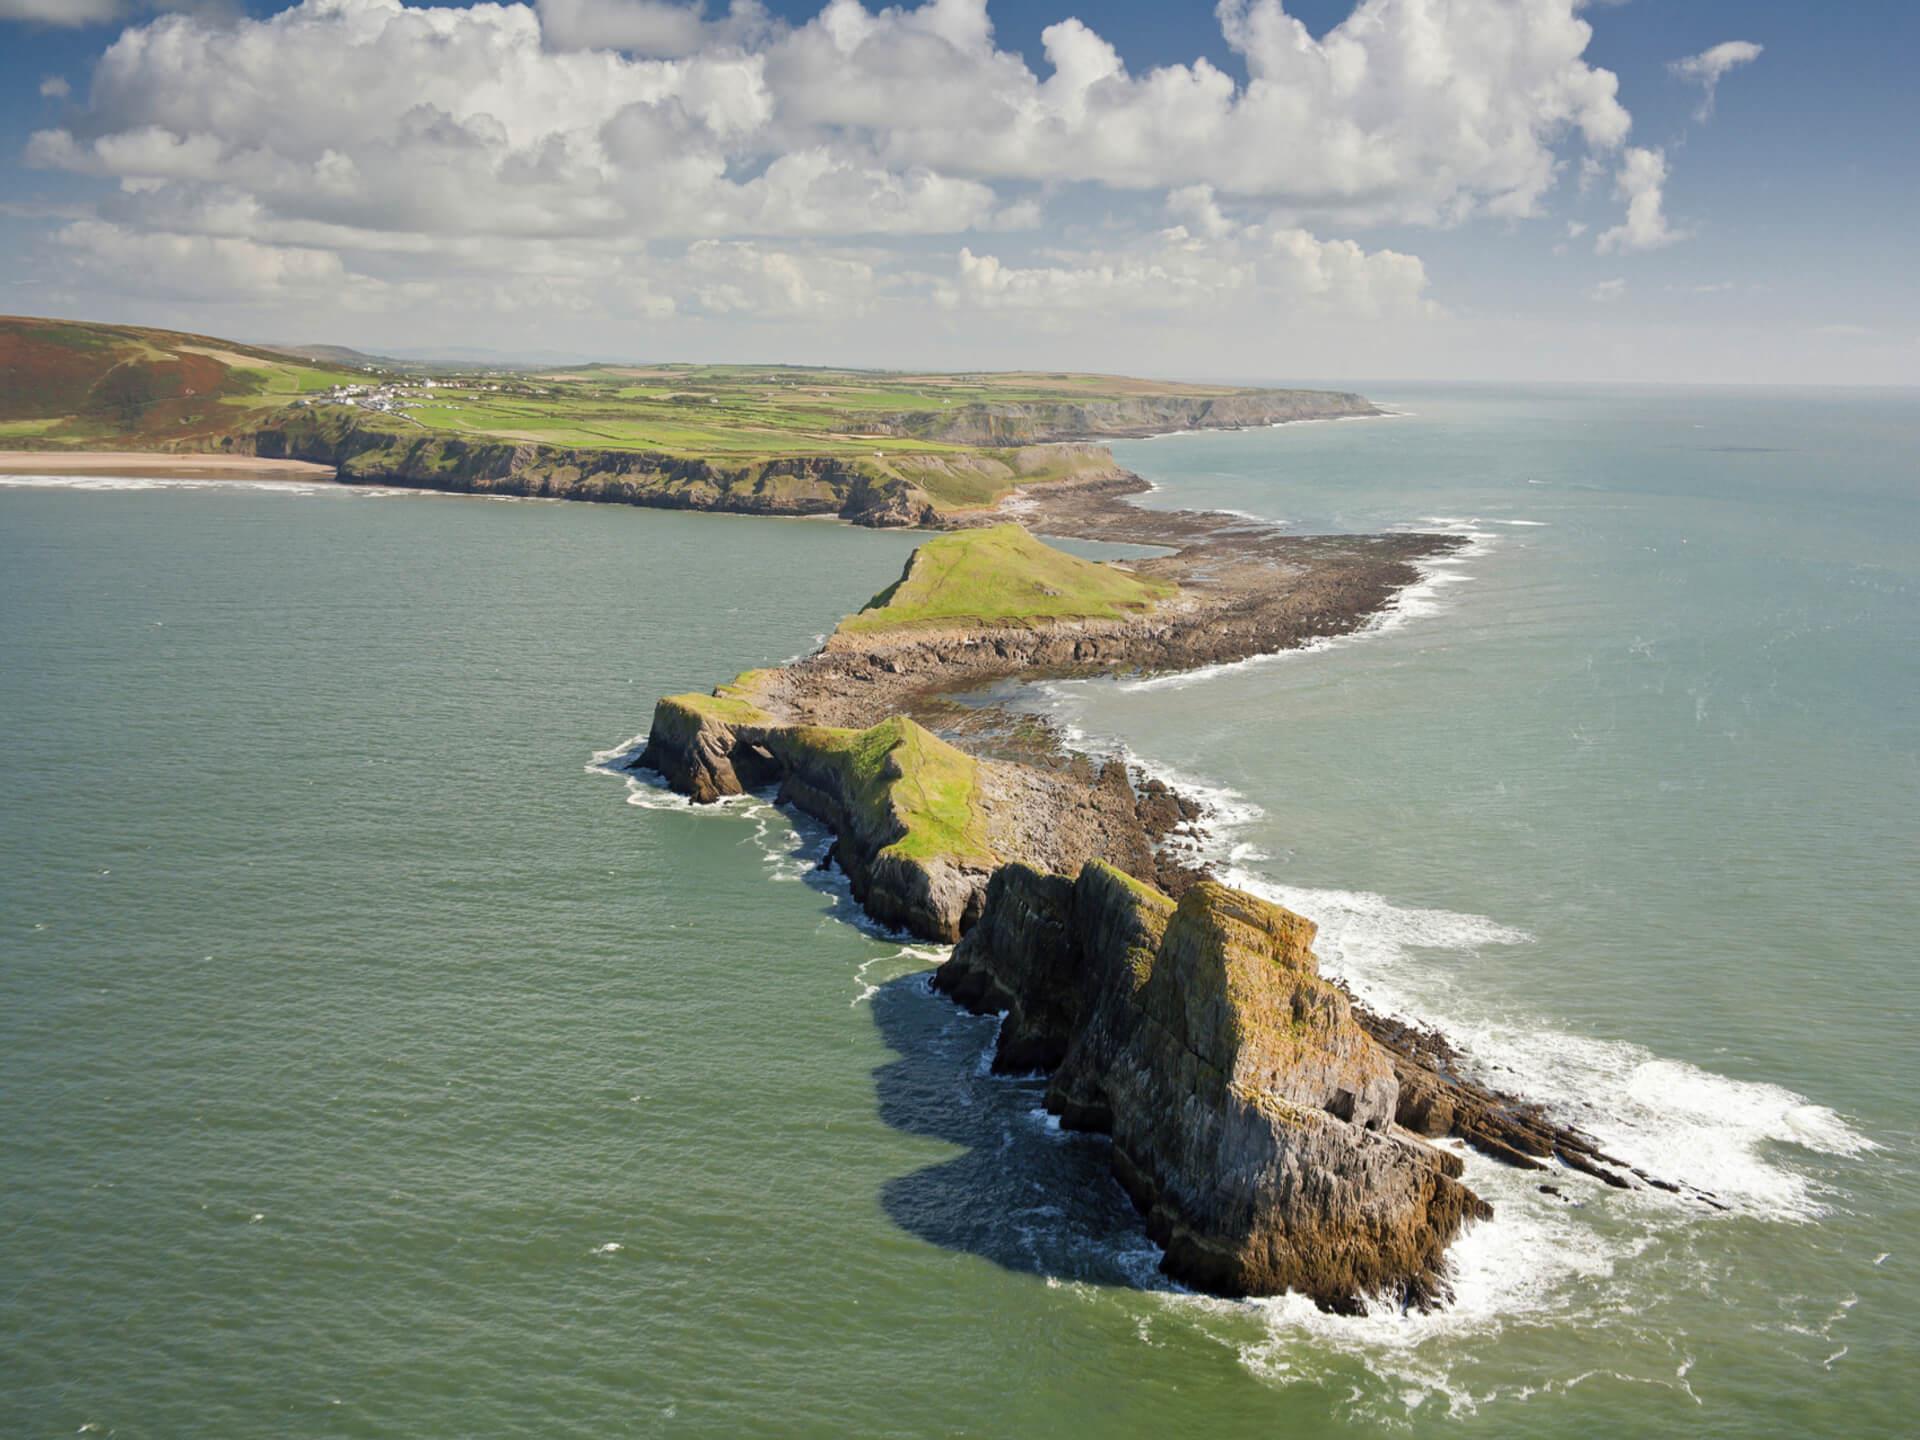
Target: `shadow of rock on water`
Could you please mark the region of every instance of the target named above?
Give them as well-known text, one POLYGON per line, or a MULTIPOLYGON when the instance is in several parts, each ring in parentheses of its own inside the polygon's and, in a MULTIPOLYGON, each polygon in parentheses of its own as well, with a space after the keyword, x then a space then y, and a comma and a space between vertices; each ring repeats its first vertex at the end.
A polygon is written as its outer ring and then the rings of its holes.
POLYGON ((927 973, 914 973, 881 985, 869 1002, 882 1037, 900 1057, 874 1070, 880 1116, 893 1129, 965 1147, 957 1157, 887 1182, 882 1191, 882 1205, 895 1224, 932 1244, 981 1256, 1010 1270, 1062 1279, 1156 1289, 1172 1287, 1158 1269, 1161 1252, 1146 1236, 1141 1219, 1109 1172, 1109 1142, 1102 1137, 1061 1131, 1042 1108, 1045 1080, 991 1075, 986 1061, 999 1021, 968 1014, 931 990, 927 973))

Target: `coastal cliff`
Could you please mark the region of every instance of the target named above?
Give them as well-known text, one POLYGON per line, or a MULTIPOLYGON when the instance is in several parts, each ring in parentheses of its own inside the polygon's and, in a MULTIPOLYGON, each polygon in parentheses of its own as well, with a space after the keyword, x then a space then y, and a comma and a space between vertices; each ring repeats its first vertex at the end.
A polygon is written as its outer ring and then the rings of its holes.
POLYGON ((878 528, 960 523, 1021 487, 1125 481, 1127 476, 1097 440, 1156 434, 1171 430, 1240 428, 1303 420, 1381 415, 1364 397, 1343 392, 1255 390, 1208 395, 1149 395, 1105 400, 981 404, 860 418, 862 448, 730 459, 654 450, 583 447, 452 433, 348 406, 316 405, 287 409, 225 439, 226 452, 333 465, 341 481, 464 493, 590 501, 662 508, 785 516, 827 515, 878 528), (865 447, 894 437, 922 446, 895 451, 865 447))
POLYGON ((994 873, 980 919, 935 976, 934 986, 974 1009, 1006 1013, 993 1064, 1002 1071, 1054 1070, 1045 1104, 1067 1125, 1111 1134, 1113 1172, 1147 1220, 1171 1276, 1216 1294, 1262 1295, 1297 1289, 1327 1308, 1359 1309, 1370 1295, 1423 1307, 1445 1298, 1443 1250, 1464 1223, 1492 1212, 1459 1182, 1460 1161, 1393 1128, 1400 1091, 1392 1059, 1355 1020, 1345 994, 1321 979, 1310 947, 1315 926, 1298 915, 1208 880, 1191 887, 1178 903, 1096 860, 1073 880, 1011 864, 994 873))
POLYGON ((1229 428, 1380 413, 1361 396, 1339 392, 1257 389, 1056 372, 946 374, 783 366, 652 364, 543 368, 431 366, 326 346, 268 347, 179 331, 0 315, 0 427, 11 445, 36 452, 201 454, 327 464, 346 483, 780 516, 830 515, 873 526, 962 524, 1018 489, 1123 478, 1108 451, 1089 441, 1179 429, 1229 428))
POLYGON ((1584 1172, 1616 1188, 1664 1182, 1624 1166, 1538 1107, 1484 1085, 1441 1036, 1362 1009, 1317 970, 1311 921, 1214 882, 1186 838, 1201 808, 1114 757, 1100 761, 1062 747, 1042 722, 986 699, 988 687, 1035 678, 1182 669, 1268 653, 1362 626, 1457 539, 1432 535, 1294 537, 1229 516, 1136 509, 1123 499, 1139 482, 1103 481, 1022 494, 1012 513, 1051 532, 1166 546, 1157 557, 1097 564, 1046 545, 1016 523, 955 529, 918 547, 897 581, 844 621, 815 654, 698 694, 661 699, 637 767, 653 769, 697 804, 765 788, 834 829, 833 855, 868 913, 919 938, 959 944, 934 983, 969 1008, 1005 1015, 992 1064, 1000 1072, 1050 1072, 1046 1104, 1067 1126, 1111 1135, 1113 1168, 1181 1281, 1226 1296, 1300 1291, 1330 1309, 1356 1309, 1375 1297, 1422 1308, 1446 1299, 1444 1250, 1464 1225, 1491 1212, 1462 1182, 1459 1157, 1427 1142, 1449 1136, 1511 1166, 1584 1172))
POLYGON ((1080 402, 974 404, 937 412, 914 412, 884 417, 871 427, 879 433, 976 445, 1025 444, 1073 439, 1141 437, 1181 430, 1249 428, 1303 420, 1376 416, 1384 413, 1358 393, 1310 390, 1248 390, 1216 395, 1147 395, 1080 402))
POLYGON ((975 496, 988 500, 1024 484, 1108 479, 1122 474, 1105 448, 1083 444, 1023 445, 1017 448, 869 456, 816 454, 728 461, 648 451, 565 447, 402 427, 345 406, 290 410, 238 438, 228 452, 332 465, 341 481, 472 494, 589 501, 659 508, 785 516, 831 516, 874 527, 933 526, 975 496))
POLYGON ((737 685, 731 695, 666 697, 657 704, 646 747, 636 763, 661 773, 676 788, 701 804, 775 785, 779 800, 827 824, 835 834, 833 857, 847 875, 854 897, 879 921, 923 938, 953 942, 977 919, 996 856, 990 846, 981 807, 980 763, 903 716, 864 730, 781 723, 757 708, 737 685))

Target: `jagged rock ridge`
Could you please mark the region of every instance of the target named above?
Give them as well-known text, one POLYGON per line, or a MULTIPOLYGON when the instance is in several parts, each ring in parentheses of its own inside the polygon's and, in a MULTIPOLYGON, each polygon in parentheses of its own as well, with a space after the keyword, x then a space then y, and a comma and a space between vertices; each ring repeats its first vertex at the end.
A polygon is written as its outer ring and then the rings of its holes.
POLYGON ((979 922, 935 975, 935 986, 976 1010, 1006 1012, 993 1064, 1002 1071, 1053 1070, 1045 1104, 1067 1125, 1111 1134, 1113 1169, 1163 1247, 1168 1274, 1216 1294, 1261 1295, 1297 1289, 1330 1309, 1357 1310, 1372 1296, 1423 1307, 1445 1297, 1444 1249, 1463 1224, 1491 1210, 1459 1182, 1460 1161, 1395 1128, 1399 1089, 1392 1059, 1355 1020, 1345 994, 1318 975, 1310 920, 1210 880, 1194 885, 1177 903, 1096 860, 1074 880, 1011 864, 994 873, 979 922))

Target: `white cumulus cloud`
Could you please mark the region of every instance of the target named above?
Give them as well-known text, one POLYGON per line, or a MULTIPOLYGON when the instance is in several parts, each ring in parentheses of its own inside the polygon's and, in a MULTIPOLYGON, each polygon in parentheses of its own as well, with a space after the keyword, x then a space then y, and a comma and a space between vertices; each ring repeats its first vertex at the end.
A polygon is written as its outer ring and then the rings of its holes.
POLYGON ((1202 320, 1229 310, 1242 319, 1314 309, 1352 315, 1431 315, 1425 270, 1419 258, 1387 250, 1369 252, 1349 240, 1321 240, 1304 230, 1282 224, 1235 224, 1223 221, 1211 235, 1175 225, 1129 247, 1057 253, 1043 263, 1020 266, 962 247, 953 280, 939 294, 948 307, 1066 311, 1096 307, 1105 312, 1178 311, 1202 320))
POLYGON ((1718 83, 1728 71, 1758 59, 1765 47, 1755 42, 1736 40, 1720 43, 1697 54, 1669 63, 1669 71, 1677 77, 1701 85, 1704 96, 1695 117, 1703 123, 1711 118, 1714 108, 1718 83))
POLYGON ((1595 245, 1599 254, 1647 251, 1666 247, 1685 237, 1685 232, 1671 227, 1664 211, 1664 186, 1669 173, 1663 149, 1628 146, 1616 176, 1616 193, 1628 203, 1624 222, 1601 233, 1595 245))
POLYGON ((870 12, 855 0, 833 0, 819 15, 766 49, 767 73, 785 118, 802 126, 872 136, 885 157, 986 177, 1092 181, 1128 190, 1206 183, 1225 193, 1286 202, 1305 212, 1427 223, 1457 220, 1474 212, 1530 215, 1558 173, 1554 145, 1571 133, 1603 152, 1621 143, 1629 126, 1613 74, 1582 59, 1592 31, 1569 0, 1362 0, 1348 19, 1317 40, 1275 0, 1221 0, 1215 13, 1250 76, 1244 86, 1203 59, 1134 74, 1111 44, 1078 19, 1062 20, 1041 35, 1050 74, 1037 76, 1018 55, 996 48, 983 0, 937 0, 917 8, 870 12))
MULTIPOLYGON (((147 15, 101 54, 82 101, 26 145, 28 163, 98 180, 90 228, 63 231, 53 249, 98 284, 168 294, 230 278, 234 293, 284 297, 325 289, 413 304, 649 317, 863 315, 915 307, 953 317, 984 309, 1150 311, 1186 301, 1231 309, 1252 298, 1269 311, 1409 317, 1432 313, 1420 259, 1342 236, 1374 224, 1452 226, 1483 216, 1530 217, 1574 166, 1617 169, 1629 219, 1600 238, 1607 251, 1667 244, 1662 153, 1624 147, 1630 123, 1614 75, 1585 58, 1592 32, 1578 0, 1357 0, 1346 19, 1315 36, 1276 0, 1218 0, 1211 23, 1245 70, 1242 80, 1205 60, 1139 67, 1087 21, 1065 17, 1043 29, 1039 63, 1000 43, 985 0, 928 0, 878 9, 862 0, 825 0, 807 17, 780 19, 759 0, 555 0, 431 7, 394 0, 301 0, 270 16, 193 14, 173 0, 74 0, 58 10, 147 15), (1114 207, 1102 242, 1071 241, 1055 209, 1114 207)), ((50 0, 0 0, 15 19, 50 0)))
POLYGON ((114 20, 120 17, 123 7, 119 0, 0 0, 0 20, 22 20, 62 26, 77 26, 114 20))

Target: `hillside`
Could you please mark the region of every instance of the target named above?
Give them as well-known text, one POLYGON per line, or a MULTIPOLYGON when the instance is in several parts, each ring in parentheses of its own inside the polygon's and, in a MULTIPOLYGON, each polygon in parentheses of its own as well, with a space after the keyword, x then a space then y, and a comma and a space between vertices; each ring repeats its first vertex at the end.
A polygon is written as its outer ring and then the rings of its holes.
POLYGON ((841 633, 865 634, 906 629, 981 624, 1030 624, 1063 619, 1117 619, 1144 612, 1175 593, 1174 585, 1140 578, 1116 566, 1083 559, 1045 544, 1015 523, 959 532, 930 541, 914 552, 901 579, 840 625, 841 633))
POLYGON ((269 347, 137 327, 0 316, 0 449, 205 452, 301 460, 336 466, 342 480, 457 491, 773 514, 837 514, 871 524, 928 524, 949 512, 987 507, 1020 486, 1112 477, 1118 469, 1104 449, 1070 442, 1192 428, 1244 427, 1297 419, 1379 413, 1361 396, 1335 392, 1245 389, 1065 373, 935 374, 783 366, 599 365, 535 371, 405 364, 334 346, 269 347))
POLYGON ((295 400, 366 380, 366 374, 212 337, 150 329, 16 318, 0 318, 0 446, 56 449, 232 449, 232 436, 295 400))

